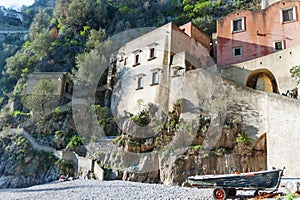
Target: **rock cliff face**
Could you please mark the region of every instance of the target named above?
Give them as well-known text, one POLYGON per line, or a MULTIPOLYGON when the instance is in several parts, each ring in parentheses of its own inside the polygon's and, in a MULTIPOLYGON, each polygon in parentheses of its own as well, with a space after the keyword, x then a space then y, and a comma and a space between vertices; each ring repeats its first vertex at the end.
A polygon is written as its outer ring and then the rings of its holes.
POLYGON ((0 188, 12 188, 27 187, 32 185, 46 183, 55 180, 57 177, 57 167, 54 165, 57 159, 52 153, 48 153, 44 151, 39 151, 33 148, 30 142, 24 136, 22 132, 18 131, 20 129, 12 129, 0 132, 0 188))
POLYGON ((189 129, 184 129, 187 124, 179 121, 180 112, 178 112, 176 107, 168 117, 167 122, 159 131, 155 136, 147 139, 141 139, 125 133, 114 140, 116 148, 108 149, 103 149, 97 152, 95 159, 104 167, 112 168, 118 174, 110 177, 114 179, 121 179, 130 181, 154 183, 163 183, 167 185, 182 185, 188 177, 200 174, 220 174, 238 172, 258 171, 267 169, 266 156, 266 134, 262 134, 259 138, 254 140, 245 134, 245 128, 240 117, 236 115, 228 115, 224 123, 220 136, 214 142, 214 147, 211 149, 204 149, 203 142, 207 136, 210 117, 205 115, 200 115, 198 131, 193 137, 188 145, 180 146, 181 142, 188 140, 188 134, 183 134, 189 129), (148 163, 143 161, 143 157, 149 159, 148 163), (119 175, 120 172, 124 174, 119 175))
MULTIPOLYGON (((68 163, 61 160, 57 161, 61 157, 57 150, 62 150, 68 148, 69 151, 73 151, 83 156, 86 153, 84 147, 71 140, 74 136, 79 137, 76 131, 74 122, 72 118, 72 111, 70 105, 62 105, 46 115, 44 121, 40 121, 37 117, 21 111, 15 111, 14 100, 10 104, 5 110, 0 113, 0 188, 12 188, 27 187, 33 185, 46 183, 57 179, 59 174, 70 175, 71 168, 68 163)), ((76 166, 71 167, 76 168, 76 166)))
MULTIPOLYGON (((158 166, 153 168, 157 170, 145 172, 140 172, 144 168, 148 168, 142 162, 131 160, 128 163, 129 155, 124 154, 117 150, 98 152, 97 159, 102 166, 110 169, 109 174, 106 178, 109 179, 124 180, 137 182, 156 183, 162 183, 166 185, 181 185, 186 181, 187 177, 199 174, 217 174, 232 173, 236 171, 243 172, 265 170, 267 169, 265 143, 265 137, 261 137, 257 141, 247 145, 241 144, 237 144, 233 146, 233 149, 226 149, 221 147, 210 151, 194 148, 198 146, 194 146, 187 148, 183 154, 178 156, 174 156, 171 154, 167 154, 162 157, 159 156, 151 162, 149 164, 158 166), (133 166, 129 166, 130 163, 133 166)), ((223 139, 217 144, 222 146, 226 144, 226 142, 222 143, 223 139)))
POLYGON ((232 173, 235 171, 243 172, 264 170, 267 169, 266 160, 266 153, 261 151, 249 150, 251 149, 246 150, 242 147, 236 147, 233 152, 228 153, 219 151, 204 152, 200 152, 191 154, 183 155, 176 159, 175 162, 171 162, 169 165, 165 165, 161 166, 160 173, 161 182, 167 185, 182 185, 186 180, 188 176, 192 176, 200 174, 217 174, 232 173))

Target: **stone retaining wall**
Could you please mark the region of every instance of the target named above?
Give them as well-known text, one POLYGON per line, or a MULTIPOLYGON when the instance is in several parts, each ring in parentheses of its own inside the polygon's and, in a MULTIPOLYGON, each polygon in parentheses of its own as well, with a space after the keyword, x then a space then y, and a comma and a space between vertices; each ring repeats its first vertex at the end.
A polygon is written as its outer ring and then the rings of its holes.
MULTIPOLYGON (((204 108, 212 114, 223 115, 232 114, 241 118, 247 135, 256 140, 263 134, 266 133, 267 139, 267 150, 268 154, 267 159, 268 168, 274 167, 279 168, 286 167, 285 173, 285 177, 300 177, 300 166, 299 168, 300 159, 298 151, 300 144, 300 136, 299 132, 300 128, 300 101, 298 100, 277 94, 258 91, 244 86, 236 84, 230 81, 223 80, 216 76, 202 69, 199 69, 187 72, 184 76, 176 77, 171 80, 170 90, 175 98, 188 98, 189 104, 196 108, 198 106, 204 108)), ((170 106, 176 99, 170 98, 170 106)))

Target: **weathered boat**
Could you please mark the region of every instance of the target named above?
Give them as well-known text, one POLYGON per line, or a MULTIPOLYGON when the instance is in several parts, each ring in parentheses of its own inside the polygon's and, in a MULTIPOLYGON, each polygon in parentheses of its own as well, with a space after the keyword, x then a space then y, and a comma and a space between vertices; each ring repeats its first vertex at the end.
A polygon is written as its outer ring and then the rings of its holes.
POLYGON ((188 182, 191 186, 199 188, 214 188, 213 195, 215 199, 225 199, 230 196, 231 197, 236 196, 236 190, 255 190, 257 195, 259 190, 263 190, 271 188, 274 188, 273 192, 277 190, 280 183, 281 178, 283 175, 283 170, 279 169, 275 169, 273 170, 263 171, 244 173, 239 173, 219 175, 199 175, 188 177, 188 182))

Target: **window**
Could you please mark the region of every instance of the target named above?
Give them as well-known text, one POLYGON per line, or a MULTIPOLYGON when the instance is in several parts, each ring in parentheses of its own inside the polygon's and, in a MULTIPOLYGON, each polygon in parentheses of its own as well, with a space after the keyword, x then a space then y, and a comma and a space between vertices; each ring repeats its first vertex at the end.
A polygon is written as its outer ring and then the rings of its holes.
POLYGON ((155 43, 153 43, 147 46, 149 50, 149 53, 148 56, 149 54, 148 61, 156 58, 156 46, 159 44, 155 43))
POLYGON ((150 52, 149 59, 156 57, 155 56, 155 48, 153 46, 151 49, 150 47, 150 52))
POLYGON ((141 50, 136 50, 138 51, 133 52, 134 56, 134 62, 133 66, 136 66, 140 64, 141 54, 140 56, 141 50))
POLYGON ((283 9, 281 11, 282 23, 293 21, 297 20, 296 19, 295 7, 291 7, 293 8, 283 9))
POLYGON ((135 77, 137 81, 137 86, 136 90, 139 90, 144 88, 144 77, 147 76, 143 73, 136 75, 135 77))
POLYGON ((153 72, 152 75, 152 85, 157 85, 158 83, 158 72, 153 72))
POLYGON ((128 64, 128 60, 127 56, 124 60, 124 65, 126 66, 128 64))
POLYGON ((284 45, 284 41, 278 41, 274 43, 274 49, 275 51, 279 51, 285 49, 284 45))
POLYGON ((138 89, 143 89, 143 77, 138 77, 138 80, 137 85, 138 83, 137 88, 138 89))
POLYGON ((66 82, 65 85, 65 92, 71 92, 71 88, 69 82, 66 82))
POLYGON ((156 58, 156 46, 158 45, 155 41, 154 43, 147 45, 148 49, 148 53, 149 51, 148 55, 148 57, 149 55, 148 60, 152 60, 156 58))
POLYGON ((233 48, 233 55, 234 57, 241 56, 242 56, 242 47, 235 47, 237 48, 233 48))
POLYGON ((140 56, 141 55, 137 54, 135 56, 135 64, 139 64, 139 60, 140 56))
POLYGON ((232 32, 235 32, 244 31, 245 29, 244 17, 242 18, 232 20, 232 32))

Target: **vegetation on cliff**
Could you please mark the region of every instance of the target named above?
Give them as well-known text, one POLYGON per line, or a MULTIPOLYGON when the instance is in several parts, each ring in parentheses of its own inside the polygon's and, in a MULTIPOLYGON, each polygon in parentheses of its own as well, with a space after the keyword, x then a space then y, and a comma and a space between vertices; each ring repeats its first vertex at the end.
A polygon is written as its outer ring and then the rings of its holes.
MULTIPOLYGON (((124 152, 131 152, 143 155, 148 153, 150 155, 158 155, 157 160, 150 163, 157 164, 157 170, 143 173, 138 172, 134 167, 122 169, 124 172, 123 179, 132 181, 147 182, 162 182, 166 184, 176 185, 180 185, 186 180, 187 176, 199 174, 216 174, 229 173, 237 171, 242 172, 258 170, 266 168, 265 156, 266 154, 266 148, 263 135, 258 141, 254 141, 251 137, 247 136, 245 128, 241 119, 238 114, 234 114, 227 115, 220 134, 216 139, 212 141, 209 135, 209 129, 212 125, 211 115, 202 111, 197 118, 197 121, 191 124, 181 118, 181 114, 184 104, 179 100, 173 104, 173 110, 168 113, 163 123, 158 123, 154 112, 153 105, 144 106, 138 114, 134 115, 125 122, 126 126, 122 128, 122 134, 114 139, 113 142, 124 150, 124 152), (210 150, 205 144, 208 140, 214 143, 210 150), (132 128, 136 126, 142 127, 145 132, 141 133, 140 128, 132 128), (151 134, 147 135, 147 127, 151 129, 151 134), (193 126, 197 123, 197 127, 193 126)), ((114 162, 103 158, 103 152, 94 155, 104 167, 118 168, 123 159, 114 162)), ((119 152, 114 152, 116 158, 119 158, 119 152)), ((135 168, 142 167, 140 165, 135 168)))

